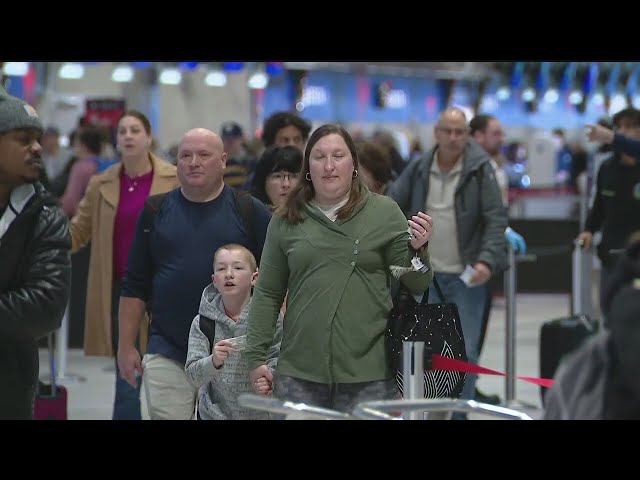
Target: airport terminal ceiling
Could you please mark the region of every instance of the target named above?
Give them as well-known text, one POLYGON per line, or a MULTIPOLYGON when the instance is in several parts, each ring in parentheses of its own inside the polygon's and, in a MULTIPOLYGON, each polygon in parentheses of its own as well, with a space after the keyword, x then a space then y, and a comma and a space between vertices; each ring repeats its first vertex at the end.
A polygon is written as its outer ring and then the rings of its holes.
POLYGON ((375 61, 371 62, 284 62, 288 68, 304 70, 330 70, 348 72, 359 72, 376 73, 392 75, 421 76, 428 76, 444 78, 481 78, 496 73, 496 67, 497 63, 493 62, 394 62, 375 61))
POLYGON ((304 70, 329 70, 346 72, 408 76, 420 76, 450 79, 480 80, 494 78, 506 81, 522 77, 526 82, 533 82, 540 77, 548 77, 554 83, 559 83, 564 76, 599 86, 604 86, 608 83, 626 85, 630 79, 634 87, 640 68, 640 62, 544 62, 536 61, 518 62, 508 61, 486 62, 471 61, 467 62, 392 62, 375 61, 371 62, 284 62, 288 68, 304 70))

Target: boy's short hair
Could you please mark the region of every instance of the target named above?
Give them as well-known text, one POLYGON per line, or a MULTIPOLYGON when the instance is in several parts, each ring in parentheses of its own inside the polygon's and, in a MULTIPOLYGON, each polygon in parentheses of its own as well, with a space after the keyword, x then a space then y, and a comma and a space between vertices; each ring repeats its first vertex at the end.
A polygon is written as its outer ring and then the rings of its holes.
POLYGON ((233 243, 224 245, 217 249, 214 255, 214 268, 218 253, 222 250, 237 251, 242 252, 248 262, 252 272, 257 272, 257 263, 255 258, 251 251, 244 246, 239 244, 233 243))

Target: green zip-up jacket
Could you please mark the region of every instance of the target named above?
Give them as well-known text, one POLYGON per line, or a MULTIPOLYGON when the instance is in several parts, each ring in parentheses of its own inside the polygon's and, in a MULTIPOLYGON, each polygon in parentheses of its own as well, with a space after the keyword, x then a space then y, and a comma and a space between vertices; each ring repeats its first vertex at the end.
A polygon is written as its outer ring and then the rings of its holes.
MULTIPOLYGON (((391 278, 390 265, 409 266, 414 255, 408 247, 409 234, 406 217, 393 199, 363 190, 363 199, 350 217, 332 222, 316 207, 306 204, 303 211, 303 222, 293 226, 280 216, 274 216, 269 224, 260 267, 260 275, 253 295, 245 356, 251 370, 266 363, 266 352, 272 344, 279 311, 288 290, 288 300, 277 373, 323 384, 379 381, 391 377, 387 367, 384 343, 384 335, 392 302, 390 291, 391 278)), ((419 255, 429 270, 426 274, 411 271, 402 275, 401 280, 414 295, 422 294, 434 278, 427 249, 419 255)))

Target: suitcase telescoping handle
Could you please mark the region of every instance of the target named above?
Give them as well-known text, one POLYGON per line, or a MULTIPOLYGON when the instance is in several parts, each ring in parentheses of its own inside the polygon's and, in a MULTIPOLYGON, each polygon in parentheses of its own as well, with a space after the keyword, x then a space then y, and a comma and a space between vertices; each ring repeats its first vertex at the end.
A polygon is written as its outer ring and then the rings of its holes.
POLYGON ((582 313, 582 290, 581 286, 582 278, 582 251, 584 243, 581 239, 574 242, 574 249, 572 257, 572 302, 571 315, 577 315, 582 313))
POLYGON ((572 256, 572 274, 571 303, 571 315, 578 315, 582 314, 591 316, 594 312, 593 305, 591 297, 592 257, 590 250, 584 250, 584 242, 579 240, 574 240, 574 248, 572 256))
POLYGON ((56 396, 56 377, 57 375, 55 361, 55 354, 54 335, 54 331, 48 334, 47 342, 48 340, 48 348, 50 368, 51 386, 51 396, 54 397, 56 396))

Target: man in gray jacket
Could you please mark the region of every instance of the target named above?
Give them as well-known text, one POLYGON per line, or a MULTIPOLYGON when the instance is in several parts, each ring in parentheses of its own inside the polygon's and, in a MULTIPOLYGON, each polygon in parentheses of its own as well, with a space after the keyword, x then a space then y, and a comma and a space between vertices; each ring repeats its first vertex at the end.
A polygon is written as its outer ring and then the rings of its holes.
MULTIPOLYGON (((494 275, 505 269, 507 265, 504 231, 507 226, 507 216, 489 156, 470 136, 464 111, 456 108, 449 108, 442 112, 435 127, 436 145, 422 158, 411 163, 389 189, 388 195, 395 199, 407 217, 414 211, 425 210, 433 219, 435 228, 429 246, 435 276, 448 302, 457 303, 469 363, 477 364, 483 310, 486 299, 485 290, 482 286, 494 275)), ((463 399, 473 399, 477 375, 468 375, 461 397, 463 399)), ((441 301, 435 291, 430 291, 430 303, 441 301)), ((466 418, 463 414, 454 418, 466 418)))

